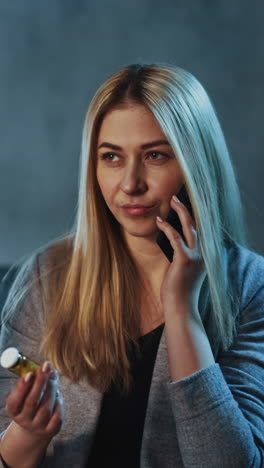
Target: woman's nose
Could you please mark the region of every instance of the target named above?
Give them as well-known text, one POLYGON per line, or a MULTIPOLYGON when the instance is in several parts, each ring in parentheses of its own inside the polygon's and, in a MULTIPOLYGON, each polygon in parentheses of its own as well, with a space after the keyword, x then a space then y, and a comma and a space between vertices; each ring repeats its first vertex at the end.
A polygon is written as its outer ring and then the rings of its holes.
POLYGON ((145 192, 147 188, 147 184, 145 178, 144 169, 138 165, 137 164, 133 164, 126 167, 122 175, 121 185, 121 189, 126 193, 128 194, 137 193, 143 193, 145 192))

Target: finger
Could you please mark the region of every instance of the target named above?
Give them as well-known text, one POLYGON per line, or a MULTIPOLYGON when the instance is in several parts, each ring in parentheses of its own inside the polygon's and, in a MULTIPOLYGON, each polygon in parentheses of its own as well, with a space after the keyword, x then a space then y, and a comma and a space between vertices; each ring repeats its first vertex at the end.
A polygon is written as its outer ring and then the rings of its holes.
POLYGON ((184 210, 186 214, 187 219, 189 220, 190 224, 194 226, 195 229, 196 227, 196 222, 194 217, 193 217, 185 204, 181 202, 179 198, 175 195, 173 195, 171 199, 171 202, 175 202, 178 206, 183 207, 184 210))
POLYGON ((41 400, 38 407, 41 408, 45 406, 49 406, 51 412, 53 412, 54 407, 56 399, 56 394, 58 390, 58 384, 59 382, 58 373, 56 370, 52 370, 49 376, 45 390, 42 396, 41 395, 41 400))
POLYGON ((42 396, 43 392, 45 392, 46 386, 51 368, 50 362, 46 361, 38 370, 36 373, 33 385, 29 393, 25 399, 24 402, 23 408, 19 417, 24 419, 29 420, 33 419, 37 410, 40 400, 42 396))
POLYGON ((47 383, 46 387, 34 417, 33 422, 34 427, 38 428, 45 427, 48 423, 52 415, 56 403, 56 399, 58 394, 58 386, 59 380, 57 371, 53 370, 50 374, 47 383))
POLYGON ((5 408, 8 415, 12 419, 20 413, 23 407, 25 399, 29 393, 33 385, 34 379, 35 377, 33 372, 28 372, 24 377, 20 377, 17 382, 13 389, 6 399, 6 406, 5 408))
POLYGON ((54 408, 53 413, 46 428, 46 432, 50 434, 54 434, 55 435, 62 427, 64 419, 64 404, 62 396, 60 392, 57 392, 56 402, 54 408))
POLYGON ((186 258, 186 252, 184 252, 184 249, 185 245, 183 240, 179 233, 167 222, 163 220, 158 216, 156 219, 157 219, 157 223, 160 230, 164 232, 164 233, 168 239, 172 247, 178 258, 181 256, 186 258))
POLYGON ((193 234, 197 231, 195 231, 195 222, 185 205, 179 201, 179 199, 175 196, 173 196, 170 203, 172 208, 176 211, 180 219, 180 221, 182 225, 183 233, 186 240, 186 244, 190 249, 194 249, 196 246, 196 236, 193 234))
POLYGON ((59 374, 56 370, 52 370, 49 375, 49 377, 44 394, 41 400, 39 407, 43 406, 48 403, 50 406, 51 413, 53 411, 56 400, 56 395, 58 391, 59 378, 59 374))

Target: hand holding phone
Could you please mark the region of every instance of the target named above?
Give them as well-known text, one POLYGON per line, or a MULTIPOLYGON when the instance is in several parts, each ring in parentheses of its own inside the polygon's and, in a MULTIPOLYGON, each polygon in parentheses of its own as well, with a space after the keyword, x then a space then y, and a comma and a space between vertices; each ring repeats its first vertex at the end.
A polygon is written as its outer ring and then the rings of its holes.
MULTIPOLYGON (((173 258, 173 254, 174 252, 168 239, 164 233, 160 231, 157 238, 157 242, 159 246, 170 262, 172 262, 173 258)), ((183 233, 182 225, 179 218, 178 214, 171 208, 165 221, 172 225, 182 237, 185 242, 186 240, 183 233)), ((185 205, 192 217, 193 216, 193 212, 191 204, 188 195, 185 185, 183 186, 177 195, 181 203, 185 205)))

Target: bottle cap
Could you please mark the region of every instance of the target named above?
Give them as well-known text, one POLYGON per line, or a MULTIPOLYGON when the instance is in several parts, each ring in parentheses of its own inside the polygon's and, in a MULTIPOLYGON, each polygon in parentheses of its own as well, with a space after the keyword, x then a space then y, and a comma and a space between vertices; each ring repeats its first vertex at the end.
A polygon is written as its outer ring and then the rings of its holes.
POLYGON ((2 367, 7 368, 7 369, 12 367, 15 366, 19 358, 19 354, 20 354, 17 348, 13 347, 10 347, 3 351, 0 362, 2 367))

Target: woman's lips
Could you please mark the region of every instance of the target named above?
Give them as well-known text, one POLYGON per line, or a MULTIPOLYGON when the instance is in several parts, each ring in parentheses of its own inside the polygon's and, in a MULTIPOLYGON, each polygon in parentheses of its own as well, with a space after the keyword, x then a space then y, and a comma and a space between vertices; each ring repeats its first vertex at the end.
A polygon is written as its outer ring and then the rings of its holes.
POLYGON ((122 208, 125 212, 125 213, 129 215, 136 216, 143 215, 149 213, 154 207, 154 205, 149 206, 145 205, 135 204, 125 204, 127 205, 123 205, 122 208))

